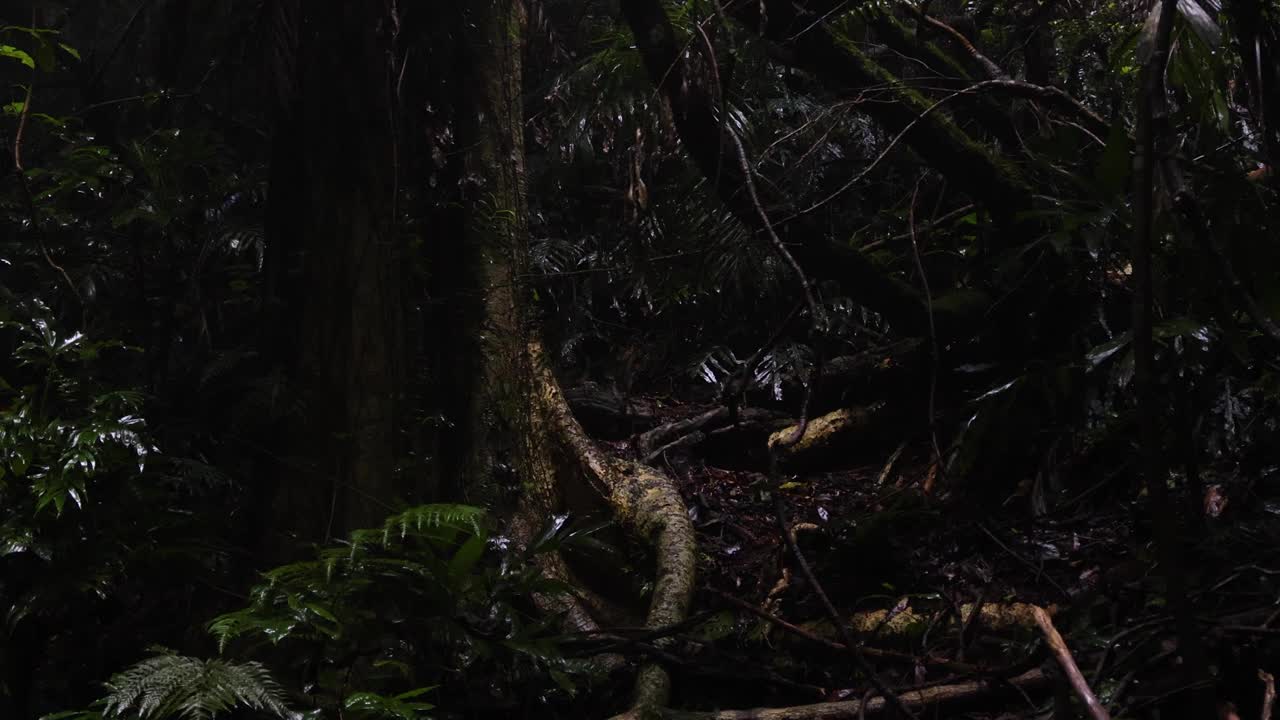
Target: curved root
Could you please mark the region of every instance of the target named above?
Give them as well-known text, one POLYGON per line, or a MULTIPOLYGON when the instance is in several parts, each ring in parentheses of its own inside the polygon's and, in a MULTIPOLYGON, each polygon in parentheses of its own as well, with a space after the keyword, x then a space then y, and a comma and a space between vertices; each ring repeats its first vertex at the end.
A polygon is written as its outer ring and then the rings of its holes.
MULTIPOLYGON (((609 505, 621 526, 651 547, 656 559, 655 588, 646 620, 646 627, 659 628, 677 624, 686 618, 692 597, 695 569, 695 537, 682 498, 669 477, 659 471, 634 462, 617 459, 602 452, 585 433, 573 415, 543 355, 540 343, 532 342, 528 347, 535 380, 535 425, 546 425, 532 430, 556 438, 568 450, 609 505)), ((664 706, 670 696, 670 679, 665 669, 655 662, 647 662, 639 669, 631 709, 623 716, 640 717, 664 706)))

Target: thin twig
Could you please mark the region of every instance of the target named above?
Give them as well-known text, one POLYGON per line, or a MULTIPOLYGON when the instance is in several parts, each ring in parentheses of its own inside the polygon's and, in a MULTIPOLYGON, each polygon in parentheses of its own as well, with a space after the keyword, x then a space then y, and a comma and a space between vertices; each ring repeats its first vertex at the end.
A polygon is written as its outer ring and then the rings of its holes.
POLYGON ((147 7, 151 5, 154 0, 142 0, 126 24, 113 46, 86 85, 91 91, 102 78, 105 72, 124 43, 126 39, 147 7))
MULTIPOLYGON (((718 135, 721 148, 716 157, 723 159, 723 144, 726 135, 731 139, 735 147, 749 197, 775 249, 796 275, 801 285, 804 298, 809 307, 815 334, 821 333, 826 327, 825 315, 814 293, 813 283, 776 233, 771 221, 758 196, 755 185, 752 165, 748 158, 743 143, 727 122, 727 108, 723 105, 726 95, 720 79, 718 62, 713 44, 701 24, 696 24, 697 29, 705 44, 717 98, 720 103, 719 113, 721 124, 718 135)), ((806 389, 800 420, 795 436, 785 443, 789 446, 799 441, 803 436, 808 420, 808 409, 813 389, 820 377, 822 364, 819 356, 812 381, 806 389)), ((729 27, 722 8, 717 0, 715 8, 725 27, 729 27)), ((712 181, 716 186, 719 182, 719 161, 716 176, 712 181)))
MULTIPOLYGON (((929 224, 921 226, 918 230, 921 234, 927 234, 945 225, 974 211, 975 206, 969 203, 947 212, 933 220, 929 224)), ((859 252, 867 253, 894 242, 911 239, 913 232, 904 232, 890 237, 872 241, 858 247, 859 252)))
POLYGON ((1274 677, 1270 674, 1260 669, 1257 672, 1258 677, 1264 684, 1264 691, 1262 708, 1259 716, 1261 720, 1271 720, 1276 693, 1274 677))
POLYGON ((1079 116, 1095 134, 1104 135, 1109 134, 1109 125, 1097 114, 1058 88, 1047 86, 1040 86, 1016 80, 998 79, 979 82, 954 92, 934 102, 906 125, 875 158, 872 163, 828 196, 784 219, 778 223, 783 224, 813 212, 842 194, 873 171, 889 153, 915 126, 943 104, 963 95, 971 95, 986 90, 1003 90, 1011 93, 1053 102, 1079 116))
POLYGON ((29 118, 35 80, 35 69, 33 68, 29 84, 27 86, 22 111, 20 115, 13 145, 13 155, 15 168, 19 174, 24 172, 22 157, 22 143, 29 118))
MULTIPOLYGON (((35 232, 38 247, 47 264, 60 274, 78 301, 83 315, 84 309, 83 298, 65 268, 53 260, 44 239, 42 227, 32 193, 28 185, 22 158, 22 145, 32 106, 34 86, 36 81, 36 69, 33 65, 12 148, 14 163, 14 170, 32 228, 35 232)), ((35 10, 33 9, 32 27, 35 27, 35 10)))
POLYGON ((1163 616, 1144 621, 1119 632, 1107 642, 1095 668, 1093 674, 1092 682, 1095 686, 1101 682, 1106 663, 1119 643, 1130 636, 1148 628, 1165 624, 1173 619, 1167 616, 1163 616))
POLYGON ((1008 79, 1009 75, 993 61, 978 50, 970 40, 952 26, 928 14, 911 3, 906 3, 908 8, 916 11, 918 18, 924 22, 950 35, 972 59, 980 65, 989 79, 1008 79))
POLYGON ((1031 611, 1046 642, 1077 696, 1085 706, 1090 716, 1095 720, 1110 720, 1110 715, 1091 689, 1076 664, 1064 640, 1053 624, 1048 614, 1041 607, 1036 607, 1031 611))
MULTIPOLYGON (((777 234, 771 221, 758 196, 751 163, 741 140, 736 133, 725 127, 721 133, 722 137, 727 134, 735 149, 749 198, 775 250, 794 273, 801 285, 803 296, 810 310, 813 329, 816 336, 827 328, 825 314, 816 297, 813 283, 777 234)), ((781 444, 785 447, 798 443, 806 431, 809 418, 808 411, 813 390, 820 378, 822 365, 820 356, 815 365, 814 376, 806 389, 801 416, 794 436, 781 444)), ((714 53, 711 61, 714 66, 714 53)))
POLYGON ((939 472, 944 472, 942 454, 938 440, 936 418, 936 393, 940 360, 931 289, 924 268, 916 235, 915 218, 915 208, 922 177, 915 185, 909 206, 908 221, 915 263, 925 295, 931 353, 931 367, 929 389, 927 404, 928 424, 932 445, 935 455, 935 462, 939 472))
POLYGON ((1071 598, 1070 594, 1058 583, 1049 575, 1044 573, 1043 569, 1010 548, 995 535, 984 524, 979 524, 979 528, 994 542, 1009 555, 1028 567, 1036 573, 1037 578, 1042 577, 1046 580, 1066 598, 1071 598))
MULTIPOLYGON (((916 716, 903 702, 879 677, 865 656, 860 645, 855 642, 839 613, 834 606, 800 548, 787 517, 785 505, 781 493, 774 491, 775 512, 779 527, 785 541, 795 558, 806 580, 824 608, 837 631, 843 643, 852 656, 856 667, 864 674, 875 689, 901 714, 913 720, 917 720, 916 716)), ((773 463, 776 468, 776 454, 773 463)))

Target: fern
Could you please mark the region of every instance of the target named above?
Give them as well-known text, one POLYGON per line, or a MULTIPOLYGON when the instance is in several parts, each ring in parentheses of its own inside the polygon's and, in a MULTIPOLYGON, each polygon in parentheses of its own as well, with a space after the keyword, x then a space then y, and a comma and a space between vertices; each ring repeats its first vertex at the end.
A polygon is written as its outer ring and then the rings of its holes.
POLYGON ((417 700, 418 697, 432 691, 435 687, 424 687, 394 696, 387 696, 371 692, 363 692, 355 693, 347 697, 344 703, 345 709, 364 717, 377 718, 386 718, 392 720, 419 720, 427 717, 426 711, 433 709, 435 705, 417 700))
POLYGON ((261 664, 254 662, 240 664, 175 655, 161 655, 140 662, 113 677, 106 685, 110 693, 103 701, 103 717, 128 717, 143 720, 159 720, 172 717, 205 720, 238 707, 263 712, 279 718, 296 718, 297 714, 289 711, 284 702, 283 691, 261 664))
POLYGON ((486 516, 485 510, 477 507, 455 504, 430 504, 414 507, 388 518, 384 524, 384 532, 397 531, 402 538, 407 536, 411 531, 418 532, 440 528, 471 532, 478 535, 483 533, 482 524, 486 516))

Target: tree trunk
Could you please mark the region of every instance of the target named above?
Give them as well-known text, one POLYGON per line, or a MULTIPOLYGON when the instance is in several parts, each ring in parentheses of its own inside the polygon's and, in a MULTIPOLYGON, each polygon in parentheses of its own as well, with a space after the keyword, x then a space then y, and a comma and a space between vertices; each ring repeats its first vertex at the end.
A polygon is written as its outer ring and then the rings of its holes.
MULTIPOLYGON (((669 478, 647 467, 606 456, 585 434, 570 409, 545 358, 524 305, 527 246, 527 209, 525 197, 521 49, 525 18, 520 0, 472 0, 462 13, 460 101, 456 108, 459 143, 463 150, 463 246, 453 254, 454 265, 433 269, 461 280, 479 304, 467 312, 481 322, 469 329, 478 342, 464 370, 474 400, 469 417, 457 418, 465 444, 454 465, 466 469, 468 482, 489 481, 490 451, 504 434, 512 439, 524 497, 510 529, 517 542, 529 542, 543 520, 560 506, 560 484, 584 476, 610 507, 622 527, 647 544, 655 556, 655 586, 646 623, 653 628, 679 623, 685 616, 693 593, 694 535, 682 501, 669 478)), ((666 703, 671 684, 663 667, 650 662, 641 667, 632 704, 633 713, 656 708, 666 703)), ((587 630, 595 624, 579 602, 544 598, 544 607, 567 613, 570 625, 587 630)), ((557 557, 545 560, 544 572, 566 578, 568 570, 557 557)))
MULTIPOLYGON (((391 510, 398 495, 395 473, 397 418, 403 371, 402 292, 393 212, 396 183, 391 70, 393 19, 385 7, 378 3, 320 4, 306 5, 299 64, 301 104, 296 131, 305 149, 299 214, 292 218, 303 251, 302 276, 288 313, 298 323, 296 342, 286 349, 303 408, 285 434, 285 463, 275 501, 275 525, 305 541, 326 540, 351 528, 376 524, 391 510)), ((277 161, 297 161, 289 152, 277 161)))

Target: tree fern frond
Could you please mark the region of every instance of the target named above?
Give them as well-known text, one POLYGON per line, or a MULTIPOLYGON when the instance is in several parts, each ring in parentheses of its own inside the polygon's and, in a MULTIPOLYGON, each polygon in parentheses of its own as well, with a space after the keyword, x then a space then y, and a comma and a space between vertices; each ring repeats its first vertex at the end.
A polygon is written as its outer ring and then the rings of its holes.
POLYGON ((281 688, 261 664, 254 662, 240 664, 175 655, 161 655, 140 662, 116 675, 106 684, 109 694, 104 700, 103 717, 135 717, 141 720, 159 720, 172 717, 207 720, 236 708, 245 708, 266 713, 279 718, 295 717, 285 705, 281 688))
POLYGON ((223 488, 231 485, 233 481, 231 476, 214 466, 192 458, 170 457, 163 457, 162 479, 173 481, 189 488, 199 487, 205 489, 223 488))
POLYGON ((402 538, 412 531, 420 531, 441 528, 446 528, 483 534, 482 524, 486 517, 486 510, 477 507, 457 504, 429 504, 411 508, 388 518, 383 526, 385 530, 398 532, 402 538))
POLYGON ((209 623, 207 630, 217 640, 219 652, 223 652, 230 641, 236 638, 253 633, 260 634, 276 642, 284 638, 297 635, 301 623, 295 614, 279 614, 271 612, 271 608, 252 607, 219 616, 209 623))

